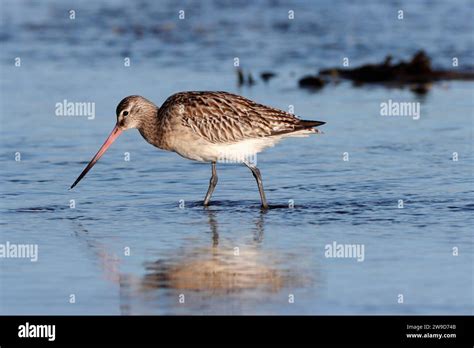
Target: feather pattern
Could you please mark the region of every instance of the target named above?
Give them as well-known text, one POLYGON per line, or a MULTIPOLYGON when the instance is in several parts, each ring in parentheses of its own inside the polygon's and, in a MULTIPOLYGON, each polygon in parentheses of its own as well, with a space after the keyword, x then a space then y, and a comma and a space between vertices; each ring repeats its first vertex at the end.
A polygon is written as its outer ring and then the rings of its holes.
POLYGON ((163 127, 177 120, 183 126, 187 128, 200 137, 213 144, 231 144, 250 139, 254 139, 279 135, 306 130, 310 130, 314 127, 324 124, 324 122, 302 120, 290 113, 260 104, 240 96, 225 92, 182 92, 170 96, 159 109, 159 117, 163 127))

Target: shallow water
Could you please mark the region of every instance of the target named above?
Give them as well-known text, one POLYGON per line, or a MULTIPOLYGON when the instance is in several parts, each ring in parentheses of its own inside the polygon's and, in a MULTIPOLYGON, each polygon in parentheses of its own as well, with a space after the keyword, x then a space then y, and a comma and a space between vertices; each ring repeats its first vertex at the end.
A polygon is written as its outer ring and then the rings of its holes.
POLYGON ((0 313, 8 314, 368 314, 394 313, 427 314, 442 313, 467 314, 473 311, 473 82, 437 83, 426 96, 418 97, 407 89, 355 88, 348 83, 333 84, 316 93, 297 89, 297 77, 339 63, 347 54, 354 63, 381 60, 389 52, 403 59, 422 47, 433 57, 435 66, 448 68, 454 53, 463 62, 472 61, 472 4, 462 1, 446 4, 440 1, 383 5, 369 1, 359 8, 342 1, 322 3, 316 7, 309 0, 291 5, 299 19, 287 25, 288 4, 272 2, 244 6, 244 10, 220 1, 201 4, 165 2, 159 8, 144 0, 142 8, 134 8, 132 3, 107 1, 77 9, 77 20, 60 19, 69 8, 57 1, 44 6, 32 1, 2 1, 1 54, 1 160, 0 242, 39 244, 38 262, 12 258, 0 259, 0 313), (243 166, 218 164, 219 182, 209 209, 201 206, 210 175, 210 165, 191 162, 146 144, 137 131, 125 132, 75 190, 67 190, 114 126, 116 104, 124 95, 141 94, 160 104, 171 93, 182 90, 227 90, 285 110, 293 104, 297 115, 326 122, 323 135, 287 140, 259 155, 258 160, 271 209, 261 212, 257 188, 251 173, 243 166), (267 69, 280 73, 275 80, 240 89, 236 87, 233 60, 237 55, 254 74, 267 69), (96 102, 96 118, 55 116, 55 104, 64 100, 96 102), (380 116, 380 103, 389 100, 421 103, 421 118, 380 116), (334 242, 364 245, 364 260, 325 257, 325 246, 334 242), (406 8, 407 18, 402 24, 391 17, 398 7, 406 8), (176 12, 185 7, 187 19, 179 22, 176 12), (131 55, 132 66, 124 69, 123 58, 131 55), (12 66, 13 57, 22 57, 22 67, 12 66), (452 161, 453 151, 458 153, 459 161, 452 161), (15 152, 21 153, 21 161, 15 161, 15 152), (459 256, 453 256, 453 247, 459 248, 459 256), (68 303, 72 293, 77 302, 68 303), (403 293, 404 304, 396 302, 403 293), (342 160, 346 151, 350 161, 342 160))

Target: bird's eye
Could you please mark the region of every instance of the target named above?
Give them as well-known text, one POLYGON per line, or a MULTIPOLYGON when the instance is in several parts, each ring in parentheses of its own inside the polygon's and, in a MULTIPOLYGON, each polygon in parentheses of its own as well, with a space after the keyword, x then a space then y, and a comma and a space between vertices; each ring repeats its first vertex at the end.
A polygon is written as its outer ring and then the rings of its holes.
POLYGON ((127 116, 129 113, 128 111, 123 111, 123 116, 127 116))

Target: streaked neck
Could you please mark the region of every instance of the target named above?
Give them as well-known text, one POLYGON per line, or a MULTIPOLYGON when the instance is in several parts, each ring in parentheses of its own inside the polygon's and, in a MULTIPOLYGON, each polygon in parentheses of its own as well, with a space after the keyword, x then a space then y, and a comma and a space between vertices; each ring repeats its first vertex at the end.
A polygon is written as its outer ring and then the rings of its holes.
POLYGON ((159 107, 154 106, 153 110, 148 111, 145 117, 142 118, 139 127, 137 127, 140 133, 146 141, 155 146, 161 148, 161 141, 159 121, 158 115, 159 107))

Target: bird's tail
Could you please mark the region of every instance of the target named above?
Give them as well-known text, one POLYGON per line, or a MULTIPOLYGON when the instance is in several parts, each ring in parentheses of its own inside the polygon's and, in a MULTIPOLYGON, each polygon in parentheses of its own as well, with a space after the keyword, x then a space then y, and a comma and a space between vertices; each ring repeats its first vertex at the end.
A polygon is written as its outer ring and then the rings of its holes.
POLYGON ((301 120, 299 124, 304 128, 311 128, 320 126, 325 124, 327 122, 319 121, 305 120, 301 120))
POLYGON ((325 124, 327 122, 319 121, 306 120, 301 120, 299 123, 300 128, 301 126, 301 130, 305 130, 313 132, 319 134, 323 134, 323 132, 318 129, 317 128, 317 127, 325 124))
POLYGON ((281 131, 276 131, 272 132, 271 136, 306 136, 312 134, 320 134, 324 133, 315 127, 317 127, 326 123, 321 121, 298 120, 298 123, 292 123, 290 129, 286 129, 281 131))

